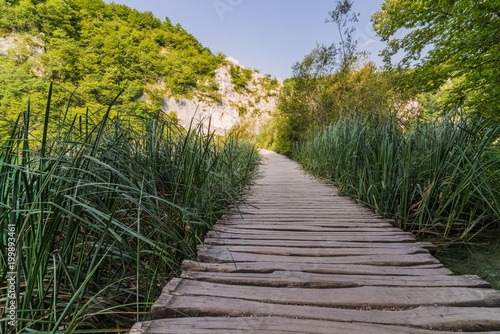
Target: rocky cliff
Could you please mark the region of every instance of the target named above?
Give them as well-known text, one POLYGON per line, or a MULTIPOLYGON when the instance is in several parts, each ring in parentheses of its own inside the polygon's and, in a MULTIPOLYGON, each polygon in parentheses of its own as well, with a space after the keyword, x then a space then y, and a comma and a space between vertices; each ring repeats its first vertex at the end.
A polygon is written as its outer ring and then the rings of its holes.
POLYGON ((273 79, 256 71, 243 68, 227 59, 223 66, 216 70, 215 80, 218 87, 219 100, 207 99, 204 95, 197 94, 193 99, 165 97, 161 109, 168 114, 174 113, 181 125, 188 127, 192 121, 196 124, 202 123, 206 125, 210 124, 210 129, 219 134, 225 134, 229 129, 240 126, 250 133, 258 133, 264 122, 269 118, 277 103, 277 96, 282 85, 280 79, 273 79), (247 82, 235 84, 235 71, 245 71, 249 76, 247 82))

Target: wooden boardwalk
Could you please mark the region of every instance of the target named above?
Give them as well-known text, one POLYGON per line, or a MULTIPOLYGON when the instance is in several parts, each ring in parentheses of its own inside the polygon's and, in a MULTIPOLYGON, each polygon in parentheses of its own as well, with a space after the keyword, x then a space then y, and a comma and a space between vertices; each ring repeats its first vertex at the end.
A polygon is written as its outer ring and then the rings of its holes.
POLYGON ((460 331, 482 333, 500 333, 500 291, 489 288, 489 284, 476 276, 457 276, 441 265, 431 254, 435 249, 432 244, 416 242, 413 235, 392 226, 391 221, 373 214, 366 208, 347 197, 339 196, 333 187, 320 182, 302 172, 294 162, 269 151, 264 151, 260 177, 251 188, 247 205, 233 211, 218 222, 198 250, 198 262, 185 261, 181 278, 172 279, 152 308, 153 321, 137 323, 130 332, 135 334, 186 333, 441 333, 460 331))

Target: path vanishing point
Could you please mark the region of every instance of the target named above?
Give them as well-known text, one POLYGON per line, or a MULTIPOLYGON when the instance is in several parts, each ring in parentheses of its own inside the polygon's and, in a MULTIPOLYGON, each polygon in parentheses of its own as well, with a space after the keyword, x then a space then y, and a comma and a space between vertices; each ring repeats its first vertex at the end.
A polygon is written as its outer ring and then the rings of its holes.
POLYGON ((431 243, 417 242, 413 235, 393 226, 393 222, 374 214, 367 208, 354 202, 351 198, 339 195, 334 187, 324 184, 300 170, 297 164, 284 157, 269 151, 261 151, 260 177, 251 186, 246 205, 241 205, 219 220, 198 250, 198 261, 184 261, 182 276, 169 282, 152 308, 152 321, 136 323, 130 334, 199 333, 437 333, 455 332, 500 333, 500 291, 491 289, 489 284, 476 276, 469 275, 459 276, 455 275, 430 254, 436 249, 431 243))

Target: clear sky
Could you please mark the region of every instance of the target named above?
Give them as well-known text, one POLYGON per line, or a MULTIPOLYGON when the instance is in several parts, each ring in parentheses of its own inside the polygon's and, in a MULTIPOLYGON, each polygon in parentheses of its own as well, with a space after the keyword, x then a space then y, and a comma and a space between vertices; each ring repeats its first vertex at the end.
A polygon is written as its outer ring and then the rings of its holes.
MULTIPOLYGON (((264 73, 284 79, 291 76, 291 67, 294 63, 302 60, 318 43, 329 44, 340 41, 333 23, 325 23, 329 12, 335 8, 336 0, 104 0, 108 2, 120 3, 144 11, 151 11, 157 17, 163 20, 168 16, 174 25, 178 23, 214 53, 220 52, 239 61, 242 66, 257 69, 264 73)), ((374 33, 370 21, 370 16, 380 8, 383 0, 354 0, 353 12, 360 13, 359 21, 357 25, 358 49, 370 51, 372 60, 381 66, 381 60, 377 55, 384 45, 374 33)))

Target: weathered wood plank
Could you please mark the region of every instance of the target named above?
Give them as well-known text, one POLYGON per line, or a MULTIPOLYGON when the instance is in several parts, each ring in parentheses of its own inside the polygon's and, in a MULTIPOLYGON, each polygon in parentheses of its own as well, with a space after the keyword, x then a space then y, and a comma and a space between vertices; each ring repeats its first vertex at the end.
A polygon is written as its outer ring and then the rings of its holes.
POLYGON ((393 221, 382 219, 376 219, 362 216, 354 218, 352 214, 340 215, 327 218, 319 218, 291 216, 275 215, 277 216, 266 216, 255 214, 250 214, 242 212, 241 214, 223 218, 218 223, 218 225, 233 224, 240 224, 244 227, 245 223, 256 225, 280 225, 295 224, 307 226, 313 226, 318 225, 336 227, 388 227, 394 227, 396 223, 393 221))
POLYGON ((315 216, 324 216, 335 219, 342 218, 341 216, 345 216, 345 218, 353 218, 351 214, 355 213, 356 218, 360 219, 364 218, 369 220, 382 221, 387 221, 387 219, 375 215, 367 210, 366 211, 354 204, 349 205, 349 204, 341 208, 331 207, 332 202, 329 206, 324 207, 310 205, 306 206, 298 207, 291 204, 278 204, 271 206, 264 207, 260 204, 256 204, 255 206, 239 206, 236 217, 242 213, 249 216, 256 215, 265 217, 268 216, 300 216, 310 217, 310 215, 315 216))
POLYGON ((211 231, 207 233, 207 238, 238 239, 245 239, 250 240, 255 239, 260 240, 264 239, 271 240, 302 240, 325 241, 338 241, 369 242, 392 242, 396 243, 405 242, 415 242, 415 236, 406 234, 390 235, 367 235, 364 233, 355 233, 347 234, 323 232, 301 233, 288 233, 284 232, 271 234, 265 233, 229 233, 223 232, 211 231))
POLYGON ((314 237, 322 237, 328 240, 346 239, 349 238, 353 239, 358 238, 363 240, 371 238, 375 240, 380 239, 382 240, 403 239, 415 242, 415 238, 412 234, 401 232, 365 232, 361 233, 354 231, 329 231, 325 230, 321 231, 302 231, 286 230, 282 231, 264 230, 239 230, 226 227, 221 227, 209 232, 208 237, 216 237, 218 236, 223 237, 228 236, 228 237, 251 238, 258 236, 264 236, 268 238, 271 238, 279 236, 295 238, 314 237))
POLYGON ((293 232, 333 232, 341 234, 356 233, 363 232, 372 235, 408 235, 408 232, 403 232, 399 229, 390 227, 391 228, 378 228, 374 229, 366 228, 361 228, 347 227, 339 228, 326 226, 300 225, 269 225, 269 226, 261 224, 257 225, 247 225, 243 224, 234 226, 232 225, 221 225, 214 226, 214 231, 220 232, 237 233, 265 233, 269 234, 272 233, 293 232))
POLYGON ((419 247, 427 250, 432 253, 436 251, 436 246, 431 243, 424 242, 412 243, 373 243, 359 242, 337 241, 313 241, 315 242, 296 240, 292 243, 287 240, 282 240, 240 239, 205 238, 204 245, 219 245, 248 246, 254 246, 258 247, 263 246, 275 247, 290 246, 304 248, 375 248, 398 249, 402 249, 419 247))
MULTIPOLYGON (((399 334, 403 333, 412 334, 435 334, 439 333, 450 334, 453 332, 431 330, 412 328, 404 326, 397 326, 339 322, 318 320, 302 319, 296 319, 285 317, 265 317, 207 317, 189 318, 163 319, 145 322, 136 324, 130 333, 135 334, 195 334, 214 333, 218 334, 251 333, 267 334, 288 333, 337 334, 355 333, 366 334, 399 334)), ((498 332, 469 332, 470 334, 487 333, 500 333, 498 332)))
MULTIPOLYGON (((231 298, 280 304, 310 305, 327 307, 352 308, 403 308, 425 306, 500 307, 500 295, 497 290, 489 289, 454 287, 375 287, 369 286, 349 288, 330 289, 282 288, 221 284, 182 279, 174 279, 170 282, 176 285, 173 290, 170 283, 163 289, 162 295, 191 296, 205 296, 231 298)), ((155 305, 162 305, 168 309, 168 304, 162 304, 161 297, 155 305)))
POLYGON ((278 316, 301 319, 327 320, 331 321, 367 323, 383 325, 394 325, 409 326, 417 328, 446 330, 455 331, 494 330, 500 328, 500 308, 493 308, 433 306, 422 306, 410 309, 388 310, 369 310, 328 308, 312 306, 273 304, 246 300, 217 297, 179 296, 170 296, 168 303, 170 308, 163 313, 161 309, 155 309, 155 319, 170 317, 197 316, 244 317, 278 316))
POLYGON ((259 215, 268 215, 271 213, 275 213, 279 215, 283 213, 278 210, 281 208, 286 208, 286 213, 288 214, 292 213, 301 214, 304 212, 314 211, 318 212, 319 211, 324 214, 331 214, 330 218, 334 218, 335 219, 345 215, 347 219, 351 217, 347 216, 355 211, 356 217, 363 218, 383 220, 387 220, 384 217, 376 216, 368 209, 353 203, 342 203, 332 200, 307 204, 291 200, 273 203, 271 204, 269 200, 266 200, 261 202, 255 202, 252 204, 245 204, 239 205, 233 213, 244 212, 259 215))
MULTIPOLYGON (((359 218, 355 219, 351 218, 342 218, 331 220, 320 217, 314 218, 310 217, 284 216, 278 217, 248 216, 250 217, 238 218, 232 218, 223 220, 218 223, 217 226, 238 227, 243 227, 248 229, 259 228, 283 228, 289 226, 295 227, 328 228, 340 229, 357 228, 366 228, 397 229, 396 223, 382 220, 368 219, 359 218)), ((379 232, 382 230, 375 230, 374 232, 379 232)))
MULTIPOLYGON (((324 220, 323 221, 331 219, 336 213, 324 213, 320 211, 316 210, 311 210, 308 212, 303 209, 301 213, 285 212, 281 212, 277 211, 273 213, 266 214, 262 213, 257 214, 248 212, 242 212, 239 214, 246 218, 248 221, 257 220, 265 221, 266 219, 271 220, 285 221, 288 219, 297 221, 298 220, 309 221, 309 222, 313 221, 324 220)), ((391 223, 391 221, 377 217, 352 217, 353 212, 351 212, 351 217, 339 217, 339 219, 333 219, 333 223, 336 221, 343 222, 362 222, 371 223, 369 222, 378 223, 391 223)), ((232 217, 232 219, 238 220, 238 217, 232 217)), ((281 208, 282 210, 286 210, 285 208, 281 208)))
POLYGON ((338 248, 315 248, 313 243, 311 243, 311 247, 304 248, 289 246, 273 247, 267 246, 262 246, 256 247, 255 245, 243 246, 221 245, 222 246, 208 245, 198 245, 198 253, 213 254, 221 252, 235 252, 257 254, 292 256, 332 257, 339 256, 379 255, 400 255, 423 254, 429 254, 429 251, 414 244, 409 244, 411 247, 399 248, 366 247, 360 248, 338 248))
POLYGON ((400 255, 374 255, 344 256, 330 257, 296 256, 287 256, 245 253, 235 252, 231 253, 224 251, 207 251, 198 249, 198 260, 204 262, 230 263, 235 262, 264 262, 301 263, 305 264, 309 263, 324 264, 360 264, 384 266, 412 266, 417 265, 439 263, 436 259, 430 255, 426 254, 400 255))
POLYGON ((185 260, 181 268, 185 271, 201 271, 224 272, 257 273, 270 273, 276 271, 300 271, 313 273, 332 274, 377 275, 387 275, 402 276, 411 275, 415 276, 440 275, 452 275, 452 272, 440 263, 404 267, 396 266, 381 266, 353 264, 343 264, 301 263, 294 263, 252 262, 214 263, 207 263, 185 260))
POLYGON ((361 230, 369 232, 379 232, 384 229, 394 227, 388 223, 372 222, 368 223, 364 222, 346 222, 343 220, 337 222, 311 221, 305 222, 301 220, 295 221, 285 221, 273 219, 268 221, 254 220, 233 221, 233 220, 222 221, 217 224, 217 226, 237 227, 244 227, 248 229, 256 227, 256 228, 261 227, 281 228, 289 226, 295 227, 296 226, 303 226, 334 228, 340 230, 352 229, 361 230))
POLYGON ((214 237, 207 237, 204 242, 205 245, 222 245, 245 246, 254 246, 258 247, 262 246, 275 247, 286 247, 290 246, 302 248, 380 248, 395 249, 393 248, 401 249, 419 247, 427 249, 428 245, 424 244, 407 242, 401 243, 394 242, 394 243, 389 242, 383 243, 372 243, 351 241, 333 240, 329 241, 321 240, 296 240, 292 241, 288 240, 258 239, 248 239, 238 238, 238 239, 214 237))
POLYGON ((430 287, 467 287, 488 288, 492 285, 475 275, 452 276, 446 275, 408 276, 372 275, 354 275, 350 274, 340 275, 329 275, 296 271, 275 271, 271 273, 231 273, 209 272, 191 272, 182 272, 181 278, 215 283, 239 285, 248 285, 278 287, 326 288, 343 288, 367 286, 430 287))

